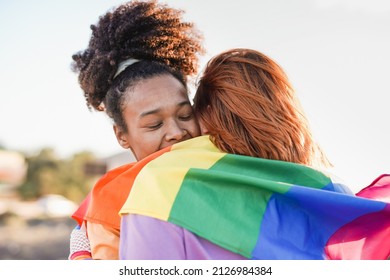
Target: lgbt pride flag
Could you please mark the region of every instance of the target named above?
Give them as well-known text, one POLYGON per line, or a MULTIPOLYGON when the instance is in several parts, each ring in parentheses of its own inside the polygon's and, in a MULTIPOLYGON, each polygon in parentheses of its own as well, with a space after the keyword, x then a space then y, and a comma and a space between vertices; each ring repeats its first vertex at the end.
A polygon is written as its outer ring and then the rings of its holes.
POLYGON ((120 213, 145 215, 173 223, 186 229, 224 248, 252 259, 386 259, 390 253, 390 205, 385 202, 356 196, 345 187, 332 181, 330 177, 323 173, 299 164, 222 153, 212 144, 206 135, 171 146, 170 150, 145 165, 136 178, 129 196, 120 213))

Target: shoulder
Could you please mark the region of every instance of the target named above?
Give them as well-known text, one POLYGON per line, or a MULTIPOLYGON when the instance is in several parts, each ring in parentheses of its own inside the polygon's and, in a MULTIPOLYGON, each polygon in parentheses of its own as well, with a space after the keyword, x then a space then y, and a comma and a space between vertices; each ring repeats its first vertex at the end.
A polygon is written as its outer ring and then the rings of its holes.
POLYGON ((92 190, 87 208, 88 208, 85 214, 85 219, 95 223, 99 223, 119 229, 120 219, 118 215, 119 210, 123 204, 131 189, 131 184, 124 184, 124 182, 128 182, 135 176, 132 171, 133 167, 136 163, 131 163, 119 167, 108 172, 97 182, 92 190))

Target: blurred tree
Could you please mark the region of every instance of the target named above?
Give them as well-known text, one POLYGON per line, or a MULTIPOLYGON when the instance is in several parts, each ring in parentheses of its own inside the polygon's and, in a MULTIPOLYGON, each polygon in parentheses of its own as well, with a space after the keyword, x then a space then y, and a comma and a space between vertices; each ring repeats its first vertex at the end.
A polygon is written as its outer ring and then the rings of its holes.
POLYGON ((55 154, 53 149, 49 148, 44 148, 36 155, 26 157, 27 162, 28 166, 26 178, 25 182, 19 187, 19 193, 23 199, 31 199, 36 198, 42 195, 44 187, 48 188, 50 184, 55 184, 54 179, 55 181, 55 175, 58 171, 59 162, 55 154))
POLYGON ((63 163, 62 167, 61 165, 62 170, 60 174, 61 182, 61 194, 70 199, 74 201, 79 203, 86 195, 92 187, 92 186, 96 181, 98 177, 85 173, 85 166, 92 162, 99 162, 94 155, 90 152, 85 151, 76 154, 69 160, 63 163))
POLYGON ((69 159, 60 159, 51 148, 44 148, 36 155, 26 157, 28 165, 28 168, 25 182, 19 186, 18 190, 20 195, 23 199, 34 199, 46 194, 60 194, 78 203, 81 202, 96 181, 96 177, 89 175, 84 172, 84 167, 90 162, 97 162, 97 160, 91 152, 81 152, 74 155, 69 159))

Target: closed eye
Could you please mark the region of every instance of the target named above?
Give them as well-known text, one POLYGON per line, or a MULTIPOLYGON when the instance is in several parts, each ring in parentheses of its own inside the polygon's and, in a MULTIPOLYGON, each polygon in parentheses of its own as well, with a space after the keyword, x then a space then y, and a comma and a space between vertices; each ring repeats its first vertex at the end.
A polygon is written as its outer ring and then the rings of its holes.
POLYGON ((151 125, 146 126, 146 128, 151 130, 155 130, 161 127, 162 126, 162 122, 161 122, 151 125))
POLYGON ((179 119, 183 121, 187 121, 193 119, 194 117, 194 115, 192 114, 188 114, 190 115, 179 116, 179 119))

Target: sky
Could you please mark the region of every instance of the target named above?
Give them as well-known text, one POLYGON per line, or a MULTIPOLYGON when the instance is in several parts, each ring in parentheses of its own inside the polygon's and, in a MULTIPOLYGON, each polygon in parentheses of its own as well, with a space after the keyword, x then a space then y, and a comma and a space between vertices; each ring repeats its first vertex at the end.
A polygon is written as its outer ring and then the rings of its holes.
MULTIPOLYGON (((194 22, 203 33, 207 52, 201 59, 202 67, 213 56, 225 50, 237 47, 257 49, 278 62, 286 72, 298 95, 308 118, 315 137, 323 148, 335 167, 333 172, 356 191, 369 184, 380 174, 390 173, 390 108, 389 104, 390 26, 390 2, 386 0, 248 0, 233 1, 219 0, 167 0, 162 2, 185 11, 185 19, 194 22)), ((97 22, 99 15, 126 1, 90 0, 51 1, 47 0, 0 0, 0 145, 10 150, 34 153, 45 147, 51 147, 61 156, 66 157, 81 151, 89 150, 103 157, 123 151, 117 142, 109 119, 103 113, 89 112, 77 80, 77 75, 70 70, 71 55, 86 48, 91 32, 89 26, 97 22)))

